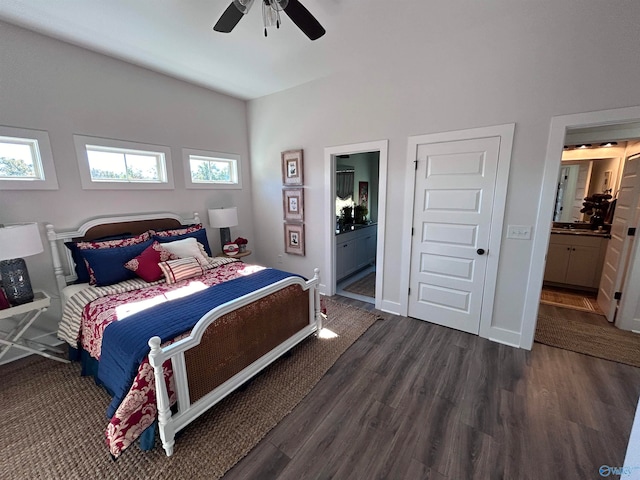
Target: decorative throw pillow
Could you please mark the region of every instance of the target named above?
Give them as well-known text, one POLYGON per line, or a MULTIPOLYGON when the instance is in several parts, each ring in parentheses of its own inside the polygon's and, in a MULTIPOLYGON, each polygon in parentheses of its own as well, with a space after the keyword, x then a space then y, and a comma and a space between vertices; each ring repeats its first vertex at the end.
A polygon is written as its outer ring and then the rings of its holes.
POLYGON ((162 243, 171 242, 188 238, 194 238, 203 245, 208 256, 212 256, 205 229, 202 224, 195 224, 197 225, 188 226, 184 228, 159 231, 154 231, 153 233, 154 239, 162 243))
POLYGON ((115 248, 99 248, 83 250, 81 252, 86 263, 90 274, 90 285, 104 286, 113 284, 136 277, 134 272, 124 267, 124 264, 133 258, 139 255, 148 247, 152 244, 152 240, 146 240, 148 242, 115 248))
POLYGON ((151 234, 148 231, 140 235, 135 236, 130 233, 125 233, 118 235, 104 237, 96 239, 91 242, 65 242, 64 244, 71 252, 72 258, 74 263, 74 267, 77 278, 75 283, 90 283, 90 275, 81 252, 85 249, 92 248, 112 248, 122 246, 129 244, 141 243, 148 240, 151 234), (120 242, 125 239, 127 242, 120 242))
POLYGON ((183 226, 179 228, 162 230, 154 230, 154 235, 161 237, 165 237, 178 236, 196 232, 204 228, 202 224, 195 224, 183 226))
POLYGON ((165 261, 180 258, 165 249, 155 240, 152 245, 146 248, 141 254, 125 263, 124 267, 132 271, 141 278, 147 282, 151 283, 159 280, 163 277, 163 273, 158 264, 165 261))
POLYGON ((77 247, 81 250, 87 250, 102 249, 126 247, 146 242, 150 240, 152 232, 148 231, 138 235, 122 238, 99 241, 77 242, 77 247))
POLYGON ((167 284, 171 284, 190 278, 202 275, 204 271, 201 265, 197 259, 193 257, 189 257, 185 258, 182 258, 159 263, 158 266, 162 271, 166 279, 167 284))
POLYGON ((162 243, 162 247, 170 252, 180 258, 193 257, 197 259, 202 264, 207 264, 208 262, 207 258, 202 253, 195 238, 190 237, 185 239, 164 243, 162 243))

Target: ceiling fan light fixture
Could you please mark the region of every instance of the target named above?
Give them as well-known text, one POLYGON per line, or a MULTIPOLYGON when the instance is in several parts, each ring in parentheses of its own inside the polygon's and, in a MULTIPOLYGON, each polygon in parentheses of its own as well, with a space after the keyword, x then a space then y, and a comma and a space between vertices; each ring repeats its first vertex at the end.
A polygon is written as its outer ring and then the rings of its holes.
POLYGON ((265 37, 266 35, 266 28, 275 26, 279 29, 280 23, 280 8, 278 8, 277 3, 272 1, 272 2, 263 1, 262 7, 263 23, 265 30, 265 37))
POLYGON ((254 0, 233 0, 234 5, 241 13, 246 14, 247 14, 254 2, 254 0))
MULTIPOLYGON (((326 31, 314 16, 301 4, 299 0, 261 0, 262 4, 264 32, 267 36, 267 28, 275 25, 278 29, 281 22, 280 13, 282 10, 300 30, 311 40, 316 40, 324 35, 326 31)), ((214 26, 212 30, 223 33, 230 33, 249 11, 255 0, 232 0, 229 5, 222 14, 214 26)))

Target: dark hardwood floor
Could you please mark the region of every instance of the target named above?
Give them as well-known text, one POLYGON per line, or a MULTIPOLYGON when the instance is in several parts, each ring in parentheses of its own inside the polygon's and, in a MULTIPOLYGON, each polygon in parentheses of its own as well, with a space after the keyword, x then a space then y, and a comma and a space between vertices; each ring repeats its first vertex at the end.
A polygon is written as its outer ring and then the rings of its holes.
MULTIPOLYGON (((473 479, 596 479, 600 465, 622 466, 640 389, 640 369, 535 343, 532 352, 505 346, 468 334, 413 319, 380 313, 383 320, 377 322, 340 358, 309 395, 244 458, 223 479, 473 479)), ((336 296, 334 299, 373 311, 373 305, 336 296)))

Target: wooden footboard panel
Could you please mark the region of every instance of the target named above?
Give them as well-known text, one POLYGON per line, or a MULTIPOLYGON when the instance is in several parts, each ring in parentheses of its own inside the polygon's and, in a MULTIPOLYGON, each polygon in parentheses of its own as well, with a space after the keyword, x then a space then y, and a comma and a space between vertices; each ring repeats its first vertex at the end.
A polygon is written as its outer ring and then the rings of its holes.
POLYGON ((219 318, 205 330, 199 345, 185 352, 185 365, 187 374, 190 400, 194 403, 275 348, 309 324, 309 294, 298 285, 293 285, 285 288, 219 318))
POLYGON ((150 351, 149 360, 154 369, 158 417, 158 428, 166 455, 172 455, 175 434, 203 413, 311 334, 322 328, 318 291, 319 272, 316 268, 314 277, 308 282, 299 277, 290 277, 215 308, 201 318, 188 336, 166 347, 161 347, 159 336, 149 340, 150 351), (177 412, 172 415, 162 365, 167 360, 171 360, 177 401, 177 412))

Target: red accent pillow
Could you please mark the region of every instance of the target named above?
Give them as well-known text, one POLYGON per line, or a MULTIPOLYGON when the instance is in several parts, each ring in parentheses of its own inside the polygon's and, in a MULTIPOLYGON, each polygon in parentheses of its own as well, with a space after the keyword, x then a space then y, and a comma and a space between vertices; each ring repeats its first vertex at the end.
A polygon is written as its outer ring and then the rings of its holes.
POLYGON ((151 283, 162 279, 164 275, 162 270, 158 264, 164 261, 177 259, 178 257, 162 247, 160 243, 155 241, 152 245, 145 249, 141 254, 125 263, 125 267, 147 282, 151 283))

